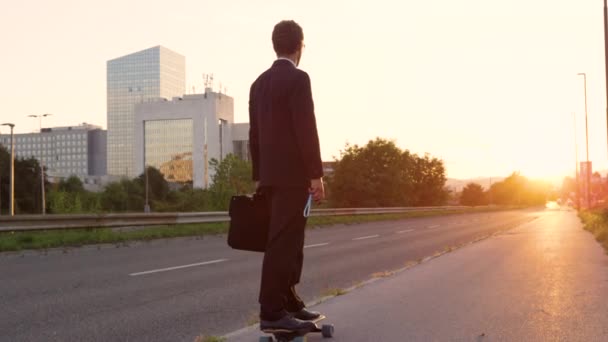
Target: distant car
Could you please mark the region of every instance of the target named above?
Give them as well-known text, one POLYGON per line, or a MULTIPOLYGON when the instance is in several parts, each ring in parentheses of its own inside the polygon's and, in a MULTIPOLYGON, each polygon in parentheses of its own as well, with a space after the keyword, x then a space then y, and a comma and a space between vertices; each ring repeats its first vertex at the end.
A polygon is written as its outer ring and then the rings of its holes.
POLYGON ((561 207, 557 202, 553 201, 550 201, 546 203, 546 209, 553 210, 560 210, 561 208, 561 207))

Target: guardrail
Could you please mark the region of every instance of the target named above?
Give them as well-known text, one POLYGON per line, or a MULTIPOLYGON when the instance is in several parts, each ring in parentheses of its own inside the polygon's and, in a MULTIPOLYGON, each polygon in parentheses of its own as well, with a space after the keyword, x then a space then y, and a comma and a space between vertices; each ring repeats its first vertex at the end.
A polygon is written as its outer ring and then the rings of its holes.
MULTIPOLYGON (((5 216, 0 216, 0 232, 13 231, 52 230, 88 228, 101 228, 160 225, 171 225, 191 223, 202 223, 225 222, 231 220, 227 212, 195 212, 193 213, 138 213, 116 214, 93 214, 71 215, 20 215, 11 217, 5 216)), ((329 209, 313 209, 310 216, 334 216, 355 215, 388 214, 415 212, 459 210, 471 208, 464 206, 444 206, 440 207, 406 207, 384 208, 351 208, 329 209)))

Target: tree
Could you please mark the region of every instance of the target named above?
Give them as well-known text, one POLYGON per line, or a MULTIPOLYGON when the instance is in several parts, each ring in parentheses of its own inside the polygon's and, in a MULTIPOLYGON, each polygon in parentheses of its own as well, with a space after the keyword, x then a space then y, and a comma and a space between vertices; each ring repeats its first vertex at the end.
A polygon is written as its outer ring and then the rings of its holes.
MULTIPOLYGON (((38 161, 33 158, 24 159, 20 158, 16 158, 14 163, 15 181, 14 191, 15 197, 15 214, 32 213, 41 213, 41 180, 40 167, 38 161)), ((0 189, 2 212, 8 212, 9 207, 10 189, 10 154, 4 146, 0 146, 0 189)), ((45 180, 45 190, 48 191, 49 185, 45 180)))
POLYGON ((143 211, 144 205, 144 201, 143 188, 139 182, 135 180, 124 179, 120 181, 108 184, 105 188, 101 196, 101 206, 103 211, 110 212, 139 212, 143 211))
POLYGON ((156 203, 155 211, 164 212, 191 212, 198 211, 196 212, 212 210, 213 208, 211 204, 211 195, 208 189, 193 189, 185 187, 177 191, 171 191, 168 195, 166 201, 156 203))
POLYGON ((210 165, 215 171, 212 179, 213 183, 209 189, 211 200, 210 207, 215 210, 227 210, 231 196, 238 194, 245 194, 255 192, 255 185, 252 179, 252 167, 250 162, 243 160, 232 154, 228 154, 221 162, 215 159, 210 160, 210 165))
MULTIPOLYGON (((169 187, 168 183, 161 172, 157 169, 151 166, 147 166, 147 170, 149 197, 151 200, 158 201, 165 201, 169 192, 169 187)), ((144 189, 144 196, 145 194, 145 181, 146 177, 145 172, 135 180, 142 189, 144 189)))
POLYGON ((63 191, 71 193, 81 193, 85 192, 85 190, 82 181, 76 176, 71 176, 65 180, 61 179, 57 185, 57 187, 59 191, 63 191))
POLYGON ((482 186, 476 183, 469 183, 464 188, 461 195, 460 202, 463 205, 472 206, 476 206, 484 204, 487 202, 485 196, 484 190, 482 186))
POLYGON ((328 186, 332 195, 330 199, 333 206, 340 207, 365 207, 398 206, 404 203, 404 190, 409 187, 410 183, 404 172, 408 159, 404 158, 404 154, 392 141, 376 138, 363 147, 347 144, 345 148, 341 153, 340 160, 336 160, 333 177, 329 181, 328 186))
POLYGON ((443 162, 426 154, 423 158, 411 153, 407 150, 401 151, 393 141, 377 138, 370 141, 363 147, 348 144, 336 161, 332 178, 327 180, 332 205, 338 207, 383 207, 421 205, 432 205, 444 203, 447 199, 448 192, 444 188, 446 179, 443 162))
POLYGON ((494 183, 490 189, 493 203, 501 205, 540 205, 545 204, 547 197, 550 192, 550 186, 548 183, 538 182, 533 182, 522 176, 517 172, 515 172, 501 182, 494 183))
POLYGON ((103 192, 101 201, 103 210, 111 212, 123 212, 127 210, 128 206, 128 195, 124 188, 120 182, 112 182, 105 187, 103 192))
POLYGON ((413 187, 411 202, 413 206, 430 206, 443 204, 447 201, 448 195, 448 189, 444 188, 447 179, 445 175, 445 168, 442 161, 427 154, 423 157, 413 156, 413 168, 411 168, 413 187))
POLYGON ((577 186, 576 181, 574 178, 570 177, 565 177, 563 180, 561 190, 561 195, 562 199, 566 199, 570 198, 574 201, 576 200, 577 186))

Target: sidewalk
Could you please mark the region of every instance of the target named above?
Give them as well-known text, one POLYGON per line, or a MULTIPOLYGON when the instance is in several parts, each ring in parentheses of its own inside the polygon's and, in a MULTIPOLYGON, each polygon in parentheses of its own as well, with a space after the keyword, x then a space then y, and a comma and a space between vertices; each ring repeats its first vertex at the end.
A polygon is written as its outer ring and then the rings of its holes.
MULTIPOLYGON (((323 323, 335 324, 335 338, 326 341, 601 341, 608 341, 608 257, 590 233, 583 230, 575 212, 547 211, 534 221, 500 235, 465 247, 355 290, 345 295, 331 299, 314 307, 329 317, 323 323)), ((257 341, 261 334, 255 326, 227 335, 229 341, 257 341)), ((308 341, 324 341, 319 334, 308 334, 308 341)))

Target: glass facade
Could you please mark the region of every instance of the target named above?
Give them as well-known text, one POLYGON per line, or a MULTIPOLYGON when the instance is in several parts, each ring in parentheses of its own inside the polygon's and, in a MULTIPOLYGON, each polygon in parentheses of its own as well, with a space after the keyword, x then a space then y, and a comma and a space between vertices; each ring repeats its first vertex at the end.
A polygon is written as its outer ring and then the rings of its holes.
POLYGON ((175 120, 156 120, 144 122, 144 164, 159 169, 165 177, 167 181, 185 183, 193 180, 193 120, 191 119, 177 119, 175 120))
POLYGON ((134 138, 134 108, 135 104, 161 98, 170 99, 175 96, 182 96, 185 92, 185 57, 163 47, 159 46, 114 59, 107 62, 107 124, 108 128, 107 145, 107 166, 109 175, 125 175, 133 178, 135 169, 133 156, 134 138))

